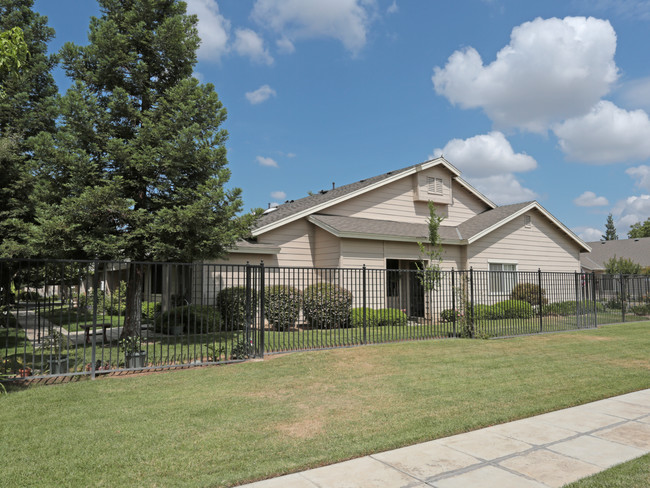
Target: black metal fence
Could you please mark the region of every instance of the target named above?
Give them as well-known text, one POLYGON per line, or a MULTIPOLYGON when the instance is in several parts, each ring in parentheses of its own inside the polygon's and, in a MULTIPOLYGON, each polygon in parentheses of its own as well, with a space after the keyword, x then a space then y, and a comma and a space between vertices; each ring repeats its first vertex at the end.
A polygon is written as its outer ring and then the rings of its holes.
POLYGON ((234 265, 92 261, 0 260, 0 373, 3 379, 107 374, 120 372, 217 364, 276 352, 336 347, 407 340, 455 337, 498 337, 594 327, 607 323, 650 318, 650 277, 569 273, 497 271, 444 271, 437 273, 392 269, 339 269, 268 267, 261 265, 234 265))

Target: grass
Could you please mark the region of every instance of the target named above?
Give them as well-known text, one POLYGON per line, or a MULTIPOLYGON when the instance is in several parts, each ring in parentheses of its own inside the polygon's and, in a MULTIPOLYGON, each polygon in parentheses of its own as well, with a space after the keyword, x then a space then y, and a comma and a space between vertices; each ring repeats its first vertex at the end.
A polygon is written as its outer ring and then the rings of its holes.
POLYGON ((13 392, 0 399, 0 424, 3 428, 0 458, 9 460, 0 472, 0 486, 227 486, 322 465, 487 426, 650 387, 650 321, 574 332, 491 341, 469 340, 424 341, 273 356, 272 360, 157 374, 75 382, 13 392))
POLYGON ((619 465, 578 481, 565 485, 565 488, 647 488, 650 484, 650 453, 634 460, 619 465))

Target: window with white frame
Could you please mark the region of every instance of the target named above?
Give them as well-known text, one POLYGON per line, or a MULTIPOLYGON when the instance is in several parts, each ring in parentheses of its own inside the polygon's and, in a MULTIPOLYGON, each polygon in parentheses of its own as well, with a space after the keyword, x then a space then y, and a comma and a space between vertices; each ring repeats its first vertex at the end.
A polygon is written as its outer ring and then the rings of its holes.
POLYGON ((429 194, 434 194, 443 195, 443 182, 442 178, 432 177, 427 177, 427 190, 429 194))
POLYGON ((509 295, 516 284, 516 277, 517 265, 513 263, 489 263, 489 267, 490 275, 489 279, 490 291, 491 294, 498 294, 509 295))

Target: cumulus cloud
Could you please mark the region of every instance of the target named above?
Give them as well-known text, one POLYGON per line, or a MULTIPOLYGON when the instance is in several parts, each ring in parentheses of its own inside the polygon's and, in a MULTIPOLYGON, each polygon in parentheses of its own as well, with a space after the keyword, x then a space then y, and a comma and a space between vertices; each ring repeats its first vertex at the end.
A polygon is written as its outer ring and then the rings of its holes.
POLYGON ((534 200, 538 199, 538 194, 531 189, 524 187, 512 173, 498 175, 482 178, 470 178, 471 184, 491 200, 500 205, 504 205, 534 200))
POLYGON ((295 51, 295 47, 293 43, 288 39, 284 37, 282 38, 281 38, 276 41, 276 45, 279 51, 283 53, 287 53, 289 54, 294 52, 295 51))
POLYGON ((582 239, 587 242, 592 242, 600 240, 602 237, 603 233, 601 230, 590 227, 580 226, 572 229, 572 231, 576 234, 582 239))
POLYGON ((559 140, 559 144, 569 159, 579 161, 598 164, 603 164, 635 160, 643 160, 650 157, 650 121, 647 114, 642 110, 628 111, 620 108, 608 101, 599 101, 587 115, 569 119, 560 124, 555 125, 553 129, 559 140))
POLYGON ((479 135, 466 139, 452 139, 441 149, 437 147, 434 151, 434 157, 444 155, 446 159, 459 168, 466 177, 483 177, 506 173, 531 171, 537 167, 535 159, 525 153, 515 153, 509 142, 501 132, 494 131, 487 134, 479 135))
POLYGON ((278 167, 278 165, 276 161, 269 157, 257 156, 256 159, 259 164, 263 166, 272 167, 278 167))
POLYGON ((587 207, 604 206, 609 204, 607 198, 600 196, 599 198, 593 191, 585 191, 585 192, 575 199, 574 198, 574 203, 579 206, 583 207, 587 207))
POLYGON ((254 31, 250 29, 237 29, 235 33, 235 39, 233 43, 233 49, 240 55, 249 57, 253 61, 263 64, 271 65, 274 61, 273 57, 269 53, 265 46, 262 38, 254 31))
POLYGON ((650 195, 644 194, 639 196, 631 196, 618 202, 614 207, 612 211, 613 215, 617 216, 616 222, 616 226, 619 234, 626 234, 632 224, 645 221, 650 214, 650 195))
POLYGON ((269 86, 265 84, 256 90, 251 92, 246 92, 245 96, 251 104, 259 104, 267 100, 272 96, 275 97, 277 92, 269 86))
POLYGON ((323 38, 332 38, 340 41, 350 53, 356 54, 365 46, 369 27, 376 14, 376 0, 336 0, 312 2, 307 2, 303 0, 256 0, 251 16, 259 24, 269 28, 291 42, 300 39, 323 38))
POLYGON ((188 13, 197 15, 198 19, 198 32, 201 39, 201 44, 197 54, 199 59, 217 61, 228 51, 228 45, 230 26, 230 22, 219 13, 219 8, 216 0, 186 0, 188 13))
POLYGON ((609 21, 582 17, 565 18, 537 19, 522 24, 512 30, 510 43, 498 52, 495 61, 485 66, 479 53, 472 47, 453 53, 444 68, 435 67, 432 79, 436 92, 464 108, 481 108, 498 126, 515 127, 543 133, 550 123, 586 113, 610 88, 617 79, 618 72, 614 59, 616 47, 616 35, 609 21))
POLYGON ((650 190, 650 166, 643 165, 636 167, 627 169, 625 173, 636 179, 636 186, 643 189, 650 190))
POLYGON ((270 196, 274 199, 278 200, 282 200, 286 199, 286 193, 283 191, 274 191, 270 193, 270 196))

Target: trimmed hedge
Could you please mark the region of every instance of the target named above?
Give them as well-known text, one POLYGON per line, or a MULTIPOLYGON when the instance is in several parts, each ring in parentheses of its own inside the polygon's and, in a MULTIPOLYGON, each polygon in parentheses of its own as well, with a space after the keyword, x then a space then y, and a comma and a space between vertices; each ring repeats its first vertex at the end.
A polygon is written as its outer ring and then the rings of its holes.
MULTIPOLYGON (((226 329, 229 330, 243 330, 246 325, 246 287, 233 287, 221 290, 217 297, 216 304, 226 329)), ((257 311, 258 295, 256 289, 251 289, 250 313, 252 318, 257 311)))
MULTIPOLYGON (((398 309, 389 308, 381 309, 374 309, 366 308, 366 326, 395 326, 406 325, 408 322, 408 317, 405 313, 398 309)), ((363 308, 353 308, 351 314, 351 327, 363 327, 363 308)))
POLYGON ((632 306, 630 310, 636 315, 641 316, 650 315, 650 304, 646 304, 644 305, 632 306))
POLYGON ((525 319, 533 317, 534 313, 533 307, 527 301, 517 300, 506 300, 490 305, 486 305, 478 304, 474 306, 474 314, 473 316, 475 320, 491 320, 514 319, 525 319))
MULTIPOLYGON (((576 301, 564 301, 562 302, 556 302, 542 307, 542 315, 547 316, 552 315, 567 316, 576 315, 576 301)), ((586 311, 590 312, 594 310, 594 301, 586 301, 584 302, 580 302, 581 307, 586 311)), ((597 312, 605 312, 605 307, 600 303, 596 302, 596 308, 597 312)))
POLYGON ((534 306, 540 305, 540 292, 541 294, 541 305, 544 305, 548 303, 546 296, 546 291, 538 285, 531 283, 521 283, 514 286, 510 296, 511 299, 524 301, 534 306))
POLYGON ((217 309, 215 307, 195 305, 188 305, 180 307, 176 307, 162 313, 155 321, 155 328, 157 332, 168 334, 172 334, 174 326, 183 326, 183 333, 202 333, 215 332, 221 330, 222 321, 217 309))
POLYGON ((264 312, 265 316, 269 323, 274 329, 279 331, 288 330, 295 325, 299 317, 301 301, 301 293, 295 288, 288 286, 279 286, 267 286, 264 291, 265 307, 264 312))
POLYGON ((305 289, 303 293, 303 309, 304 315, 310 327, 324 329, 347 327, 350 325, 352 302, 352 293, 344 288, 328 283, 319 283, 310 286, 305 289))

